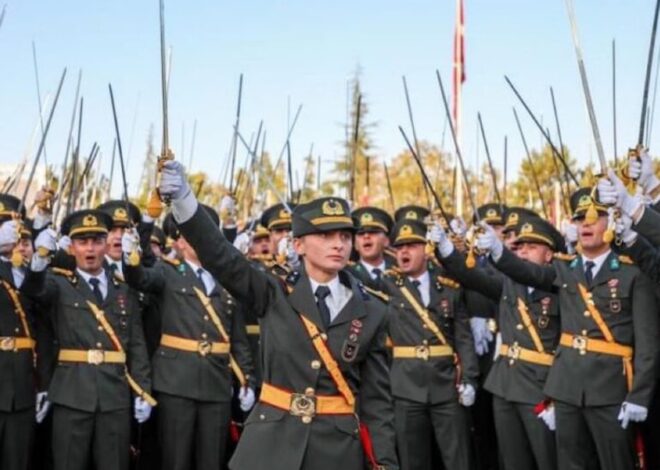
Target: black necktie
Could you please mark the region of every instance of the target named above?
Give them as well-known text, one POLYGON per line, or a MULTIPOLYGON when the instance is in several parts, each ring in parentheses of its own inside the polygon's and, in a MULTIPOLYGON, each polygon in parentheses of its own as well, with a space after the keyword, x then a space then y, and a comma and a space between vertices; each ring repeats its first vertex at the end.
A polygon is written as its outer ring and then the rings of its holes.
POLYGON ((592 261, 586 261, 585 266, 585 277, 589 286, 591 286, 593 279, 593 269, 595 265, 596 264, 592 261))
POLYGON ((379 281, 380 281, 382 273, 382 270, 378 268, 374 268, 371 272, 372 276, 373 279, 379 281))
POLYGON ((100 289, 100 282, 98 278, 92 277, 89 279, 89 283, 92 287, 92 290, 98 304, 101 305, 103 302, 103 295, 100 289))
POLYGON ((202 283, 204 283, 203 276, 204 270, 202 268, 198 268, 196 271, 198 277, 202 283))
POLYGON ((315 295, 317 299, 317 306, 325 329, 327 330, 331 322, 330 310, 326 302, 325 298, 331 294, 330 290, 328 286, 321 285, 316 288, 315 295))
POLYGON ((422 297, 422 293, 420 288, 421 284, 422 283, 418 280, 413 280, 412 283, 415 287, 416 288, 418 293, 419 293, 420 297, 422 297))

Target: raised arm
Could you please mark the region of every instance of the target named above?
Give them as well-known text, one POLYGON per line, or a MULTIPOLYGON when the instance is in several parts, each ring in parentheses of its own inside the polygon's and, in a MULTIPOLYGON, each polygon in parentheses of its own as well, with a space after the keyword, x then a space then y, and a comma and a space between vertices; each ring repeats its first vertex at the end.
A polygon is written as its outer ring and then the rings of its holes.
POLYGON ((503 280, 498 273, 490 273, 485 269, 478 266, 471 268, 467 268, 465 261, 465 257, 454 248, 449 255, 445 257, 439 256, 442 266, 446 269, 448 273, 466 288, 480 293, 495 301, 499 301, 502 293, 503 285, 503 280))

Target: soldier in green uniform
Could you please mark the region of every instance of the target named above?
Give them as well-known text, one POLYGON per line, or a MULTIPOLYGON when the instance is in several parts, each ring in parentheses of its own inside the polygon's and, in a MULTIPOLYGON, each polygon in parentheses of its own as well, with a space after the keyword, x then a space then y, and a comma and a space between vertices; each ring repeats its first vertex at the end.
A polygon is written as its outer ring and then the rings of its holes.
POLYGON ((12 264, 12 255, 16 249, 23 257, 28 254, 25 247, 21 249, 21 243, 26 235, 21 223, 26 211, 19 212, 20 200, 8 194, 0 194, 0 378, 0 458, 1 469, 24 470, 30 468, 34 432, 35 382, 35 313, 32 302, 25 298, 22 289, 25 273, 22 263, 17 267, 12 264))
POLYGON ((474 404, 478 375, 478 366, 468 317, 463 300, 463 293, 458 283, 442 275, 439 270, 428 268, 426 249, 426 226, 422 221, 402 219, 393 226, 391 242, 397 253, 397 269, 386 271, 382 286, 394 311, 390 323, 389 332, 393 344, 390 380, 394 401, 397 444, 402 467, 411 470, 430 469, 431 453, 430 437, 434 438, 446 469, 471 469, 470 438, 467 415, 463 408, 474 404))
POLYGON ((596 448, 600 469, 626 470, 635 468, 634 431, 632 423, 645 421, 657 376, 659 336, 657 306, 653 284, 630 261, 615 254, 604 237, 608 224, 607 209, 591 199, 591 188, 582 188, 572 195, 573 217, 577 223, 581 254, 571 260, 555 259, 550 266, 539 266, 520 259, 504 248, 494 232, 486 226, 478 241, 478 247, 489 252, 497 268, 517 282, 541 289, 558 291, 562 329, 559 346, 544 388, 545 394, 554 400, 557 430, 558 468, 585 469, 590 465, 592 441, 596 448))
MULTIPOLYGON (((533 288, 515 282, 505 276, 493 276, 491 272, 479 267, 466 268, 465 257, 456 250, 443 232, 439 232, 438 249, 443 267, 466 287, 482 292, 499 303, 498 322, 501 343, 484 385, 485 389, 493 394, 493 409, 497 435, 497 439, 504 470, 522 470, 536 468, 540 470, 553 470, 557 468, 557 460, 552 412, 547 409, 543 387, 557 347, 561 330, 557 297, 556 293, 533 288), (539 415, 546 420, 546 424, 539 419, 539 415)), ((535 215, 522 214, 517 220, 516 227, 506 227, 516 233, 516 254, 521 258, 539 265, 547 265, 553 260, 553 252, 561 250, 563 240, 561 234, 548 222, 535 215)))
POLYGON ((260 221, 261 225, 269 231, 270 235, 270 253, 274 255, 278 254, 281 240, 289 236, 291 231, 292 219, 292 215, 290 211, 295 208, 295 204, 287 203, 288 208, 282 203, 278 203, 266 209, 263 213, 260 221))
POLYGON ((198 253, 205 267, 239 300, 248 302, 260 318, 262 339, 263 377, 262 391, 258 403, 246 422, 241 440, 230 464, 230 469, 271 470, 326 469, 363 470, 365 465, 364 451, 369 453, 369 466, 381 469, 398 469, 396 454, 385 344, 388 315, 387 308, 364 291, 344 269, 350 253, 353 225, 346 201, 338 198, 323 198, 295 207, 292 223, 295 250, 302 257, 301 271, 283 280, 256 268, 226 240, 199 206, 186 181, 181 164, 169 161, 163 168, 160 193, 171 199, 173 214, 183 235, 198 253), (367 429, 371 436, 370 445, 365 446, 367 429))
MULTIPOLYGON (((165 219, 164 228, 168 236, 174 240, 174 247, 181 259, 172 260, 164 258, 151 268, 132 263, 129 256, 139 245, 139 237, 134 229, 123 234, 124 270, 126 280, 132 288, 154 295, 161 318, 161 339, 153 359, 153 386, 159 400, 158 423, 163 469, 182 470, 192 468, 193 460, 197 469, 219 468, 224 461, 231 413, 232 373, 236 375, 240 384, 239 396, 243 410, 248 411, 254 403, 253 367, 242 316, 236 314, 235 301, 202 266, 197 252, 180 233, 170 215, 165 219)), ((218 215, 211 207, 203 206, 215 227, 219 225, 218 215)))
POLYGON ((375 207, 363 207, 353 211, 352 216, 356 228, 355 241, 355 250, 359 257, 358 261, 349 263, 349 271, 365 285, 373 288, 378 289, 384 271, 392 266, 391 262, 385 255, 385 251, 389 244, 389 233, 393 224, 391 216, 383 210, 375 207))
POLYGON ((86 470, 92 462, 97 469, 118 470, 128 469, 131 401, 131 389, 134 393, 135 417, 138 422, 146 421, 155 402, 150 395, 150 371, 137 298, 127 285, 117 280, 103 264, 107 249, 106 238, 113 221, 106 213, 95 210, 82 210, 69 215, 62 223, 62 233, 71 238, 71 250, 77 265, 75 272, 58 269, 47 272, 49 257, 43 257, 43 251, 53 253, 57 250, 53 229, 42 230, 35 242, 35 252, 23 286, 24 291, 48 308, 55 336, 51 344, 58 346, 53 354, 57 361, 49 383, 47 397, 38 413, 42 415, 47 411, 49 402, 53 404, 53 455, 55 470, 86 470))

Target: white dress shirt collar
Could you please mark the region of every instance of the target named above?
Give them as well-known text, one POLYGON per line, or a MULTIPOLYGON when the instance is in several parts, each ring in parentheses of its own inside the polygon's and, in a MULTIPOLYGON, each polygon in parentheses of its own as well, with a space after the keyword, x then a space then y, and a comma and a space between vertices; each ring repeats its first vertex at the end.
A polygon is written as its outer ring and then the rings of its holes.
POLYGON ((424 306, 428 306, 430 302, 430 276, 428 270, 425 270, 423 274, 416 278, 409 275, 410 282, 418 281, 420 283, 418 287, 424 306))
MULTIPOLYGON (((337 276, 327 283, 323 284, 317 282, 310 277, 309 280, 311 285, 312 293, 315 294, 317 288, 321 285, 327 286, 330 290, 330 294, 325 300, 330 311, 331 323, 337 317, 343 308, 348 302, 352 296, 352 292, 350 288, 347 287, 340 282, 339 276, 337 276)), ((314 298, 316 302, 316 296, 314 298)))
POLYGON ((583 264, 583 268, 586 272, 586 264, 589 260, 594 263, 594 267, 592 269, 592 279, 595 279, 599 271, 604 263, 611 252, 611 250, 609 250, 595 258, 589 258, 583 254, 582 257, 583 264))

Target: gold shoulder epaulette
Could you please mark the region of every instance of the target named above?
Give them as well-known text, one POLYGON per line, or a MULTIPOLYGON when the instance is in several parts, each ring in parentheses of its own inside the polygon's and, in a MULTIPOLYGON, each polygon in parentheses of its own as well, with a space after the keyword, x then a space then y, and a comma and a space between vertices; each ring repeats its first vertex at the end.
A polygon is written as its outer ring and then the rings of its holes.
POLYGON ((564 261, 572 261, 577 258, 575 254, 570 254, 559 252, 557 252, 553 254, 554 259, 556 259, 564 261))
POLYGON ((626 264, 630 264, 630 265, 634 264, 634 261, 629 257, 631 256, 623 255, 619 255, 618 258, 621 263, 626 264))
POLYGON ((73 277, 75 272, 68 270, 61 268, 55 267, 51 269, 54 274, 55 274, 68 277, 73 277))
POLYGON ((362 288, 368 293, 386 302, 389 302, 389 296, 381 291, 374 289, 371 288, 365 285, 362 285, 362 288))
POLYGON ((437 278, 440 284, 446 286, 457 289, 461 287, 460 285, 461 284, 456 281, 450 278, 443 276, 438 276, 437 278))
POLYGON ((164 256, 160 258, 162 259, 161 260, 173 266, 178 267, 181 263, 181 261, 177 259, 174 259, 164 256))
POLYGON ((393 267, 390 268, 385 270, 383 273, 385 275, 390 276, 397 277, 401 276, 401 272, 399 269, 399 268, 393 266, 393 267))

